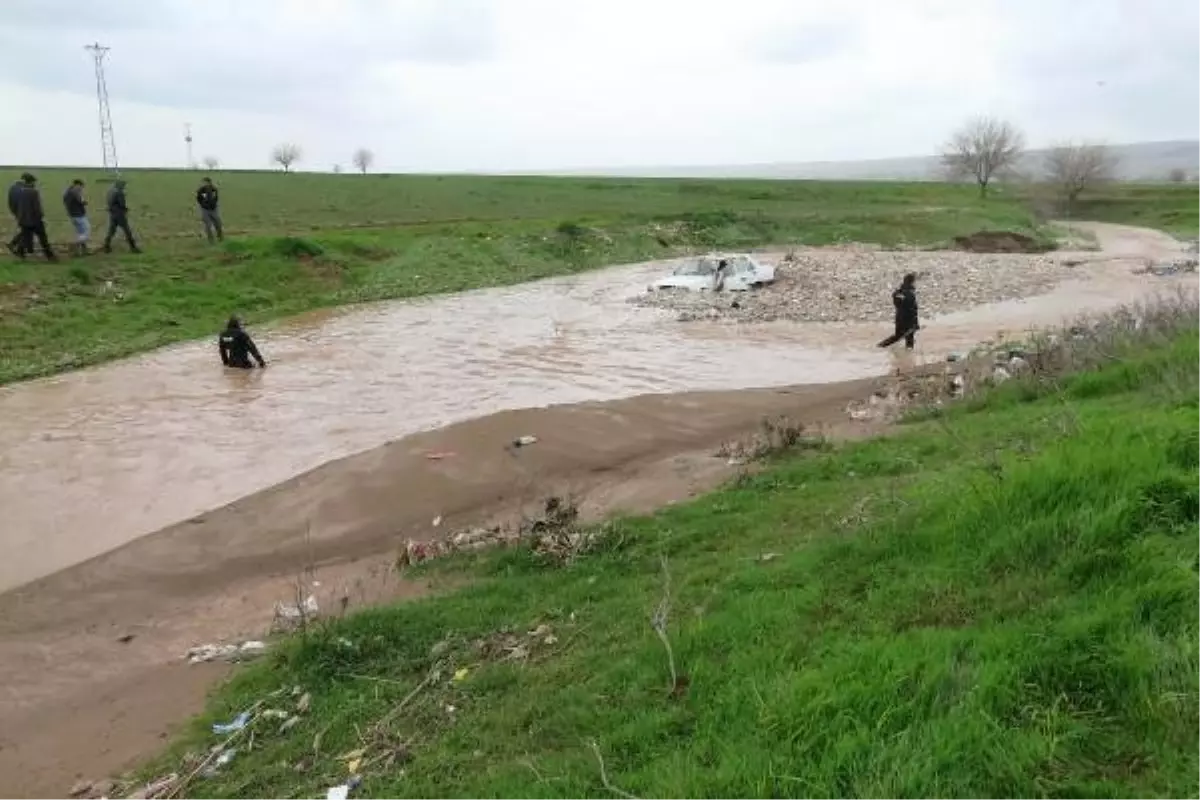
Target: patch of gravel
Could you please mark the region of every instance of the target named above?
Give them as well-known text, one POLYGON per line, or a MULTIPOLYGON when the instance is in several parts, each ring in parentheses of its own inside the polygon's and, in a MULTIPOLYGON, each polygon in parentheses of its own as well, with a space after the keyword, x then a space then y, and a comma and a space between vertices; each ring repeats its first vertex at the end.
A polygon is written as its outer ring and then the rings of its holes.
POLYGON ((793 251, 776 263, 776 284, 751 292, 704 292, 666 291, 646 292, 630 299, 634 305, 677 311, 679 320, 726 319, 742 322, 796 321, 805 322, 889 322, 894 314, 890 296, 906 272, 918 273, 917 291, 923 319, 984 304, 1027 297, 1048 292, 1070 276, 1078 261, 1068 262, 1052 255, 978 254, 948 251, 885 251, 868 245, 793 251))

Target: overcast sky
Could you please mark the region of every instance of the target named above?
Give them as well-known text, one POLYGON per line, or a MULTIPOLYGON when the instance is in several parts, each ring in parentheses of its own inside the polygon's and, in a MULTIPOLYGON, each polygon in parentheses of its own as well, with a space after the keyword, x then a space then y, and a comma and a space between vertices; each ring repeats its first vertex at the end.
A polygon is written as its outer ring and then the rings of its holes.
POLYGON ((1200 94, 1197 0, 504 0, 1 0, 0 13, 0 164, 99 164, 93 63, 82 45, 97 40, 111 47, 107 71, 118 153, 124 166, 184 166, 184 123, 192 123, 196 158, 213 155, 228 167, 264 168, 273 144, 292 140, 303 148, 302 169, 323 170, 348 163, 357 145, 376 150, 379 171, 506 170, 648 165, 661 166, 856 159, 929 154, 964 117, 982 113, 1005 116, 1023 127, 1033 145, 1075 136, 1123 142, 1197 138, 1200 94))

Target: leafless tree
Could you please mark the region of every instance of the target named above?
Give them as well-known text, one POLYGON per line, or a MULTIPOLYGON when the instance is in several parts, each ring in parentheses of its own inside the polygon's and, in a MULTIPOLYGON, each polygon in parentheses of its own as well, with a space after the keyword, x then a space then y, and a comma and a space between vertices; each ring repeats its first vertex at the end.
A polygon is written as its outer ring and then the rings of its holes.
POLYGON ((220 163, 218 158, 210 155, 203 158, 203 164, 209 171, 218 169, 220 163))
POLYGON ((1024 136, 1016 127, 1005 121, 990 117, 979 117, 969 121, 951 137, 944 147, 941 155, 942 163, 948 175, 955 180, 973 179, 979 187, 981 197, 986 195, 992 180, 1016 168, 1024 150, 1024 136))
POLYGON ((331 171, 335 174, 341 174, 342 168, 340 164, 334 164, 331 171))
POLYGON ((1108 148, 1101 144, 1073 143, 1068 142, 1051 147, 1045 158, 1045 171, 1047 180, 1055 189, 1061 201, 1069 208, 1073 206, 1079 195, 1087 189, 1113 179, 1117 162, 1108 148))
POLYGON ((358 148, 353 155, 353 163, 360 171, 364 175, 374 162, 375 157, 373 152, 369 149, 365 148, 358 148))
POLYGON ((292 165, 300 160, 302 155, 301 149, 298 145, 291 143, 281 143, 272 150, 271 156, 271 160, 283 167, 285 172, 289 172, 292 165))
POLYGON ((1187 179, 1187 172, 1184 168, 1176 167, 1168 171, 1168 180, 1173 183, 1184 183, 1187 179))

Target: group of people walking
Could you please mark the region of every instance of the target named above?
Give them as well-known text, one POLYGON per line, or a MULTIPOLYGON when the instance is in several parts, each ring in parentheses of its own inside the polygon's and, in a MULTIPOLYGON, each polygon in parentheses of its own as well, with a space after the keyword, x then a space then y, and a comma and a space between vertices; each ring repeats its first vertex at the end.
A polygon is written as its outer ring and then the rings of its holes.
MULTIPOLYGON (((45 222, 45 213, 37 180, 33 174, 26 172, 9 187, 7 198, 9 210, 16 222, 17 232, 8 243, 8 250, 21 259, 34 252, 35 241, 49 261, 56 261, 57 257, 50 243, 45 222)), ((129 211, 125 180, 116 179, 107 191, 105 201, 109 225, 102 245, 105 252, 112 252, 112 242, 118 231, 122 233, 131 252, 141 252, 129 222, 129 211)), ((76 179, 65 190, 62 199, 65 210, 74 230, 73 256, 88 255, 91 230, 84 180, 76 179)), ((223 227, 219 210, 219 193, 211 178, 205 177, 197 190, 195 197, 207 239, 210 243, 223 239, 223 227)))

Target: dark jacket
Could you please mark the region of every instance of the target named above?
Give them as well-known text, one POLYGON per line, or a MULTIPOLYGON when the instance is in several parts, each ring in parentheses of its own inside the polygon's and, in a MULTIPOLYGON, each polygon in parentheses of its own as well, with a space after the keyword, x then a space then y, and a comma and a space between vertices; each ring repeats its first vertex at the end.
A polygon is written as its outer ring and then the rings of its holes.
POLYGON ((16 216, 19 225, 23 227, 34 227, 44 222, 44 214, 39 191, 35 186, 25 185, 18 194, 16 200, 16 216))
POLYGON ((126 197, 124 187, 114 185, 108 191, 106 199, 106 203, 109 215, 114 218, 124 218, 128 212, 126 197))
POLYGON ((253 366, 249 357, 253 357, 260 367, 265 367, 265 361, 259 352, 251 338, 239 325, 229 325, 221 333, 218 340, 218 348, 223 365, 227 367, 248 368, 253 366))
POLYGON ((215 186, 204 184, 196 191, 196 201, 200 208, 205 210, 212 211, 217 210, 219 201, 219 193, 215 186))
POLYGON ((86 216, 86 208, 87 204, 83 197, 82 188, 71 184, 65 191, 63 197, 63 202, 67 215, 72 218, 77 218, 86 216))
POLYGON ((914 286, 903 284, 892 293, 892 298, 895 309, 897 326, 918 327, 918 303, 914 286))
POLYGON ((19 180, 10 185, 7 195, 8 208, 11 214, 15 217, 18 213, 17 208, 17 199, 24 186, 24 182, 19 180))

